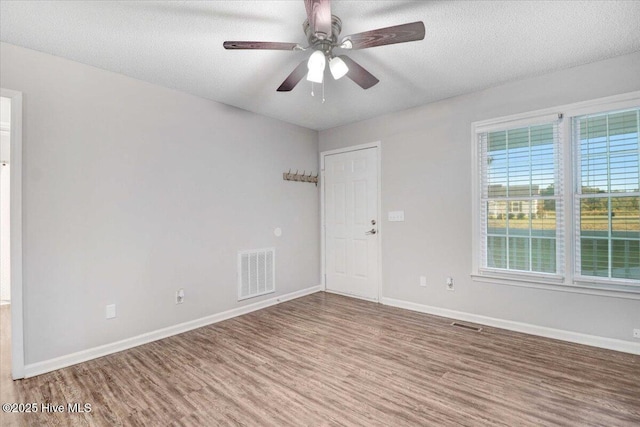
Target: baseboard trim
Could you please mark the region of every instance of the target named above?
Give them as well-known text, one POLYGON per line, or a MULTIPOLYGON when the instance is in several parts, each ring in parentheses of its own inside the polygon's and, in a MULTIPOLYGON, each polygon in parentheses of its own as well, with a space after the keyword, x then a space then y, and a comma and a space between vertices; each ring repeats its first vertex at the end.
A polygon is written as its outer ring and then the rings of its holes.
POLYGON ((382 298, 381 303, 386 305, 458 320, 470 322, 543 337, 550 338, 596 347, 628 353, 640 355, 640 343, 585 334, 569 331, 545 327, 524 323, 495 318, 447 309, 400 300, 389 298, 382 298))
POLYGON ((24 377, 28 378, 115 353, 165 338, 242 315, 321 291, 323 287, 319 285, 297 291, 226 311, 143 334, 133 337, 48 360, 31 364, 25 365, 24 370, 24 377))

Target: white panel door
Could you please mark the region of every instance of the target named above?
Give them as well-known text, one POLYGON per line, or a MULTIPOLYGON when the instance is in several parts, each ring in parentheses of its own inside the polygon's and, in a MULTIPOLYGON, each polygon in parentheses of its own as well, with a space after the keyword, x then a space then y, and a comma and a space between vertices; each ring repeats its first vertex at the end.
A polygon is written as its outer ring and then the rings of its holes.
POLYGON ((378 148, 365 149, 325 156, 324 178, 325 200, 325 282, 327 290, 374 300, 378 300, 378 187, 378 148))

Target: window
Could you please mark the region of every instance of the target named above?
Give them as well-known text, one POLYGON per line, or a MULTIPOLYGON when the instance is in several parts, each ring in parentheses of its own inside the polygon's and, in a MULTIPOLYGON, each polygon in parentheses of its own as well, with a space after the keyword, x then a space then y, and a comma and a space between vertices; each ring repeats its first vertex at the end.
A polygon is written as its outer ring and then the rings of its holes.
POLYGON ((613 97, 473 124, 474 166, 474 245, 477 255, 474 259, 474 277, 479 280, 528 286, 571 286, 574 291, 587 288, 607 292, 640 293, 640 91, 613 97))
POLYGON ((480 132, 478 138, 480 149, 480 168, 482 176, 481 215, 483 227, 482 267, 489 269, 557 274, 562 267, 562 234, 557 232, 559 220, 562 216, 561 176, 560 172, 561 148, 558 127, 560 122, 557 118, 552 121, 534 125, 480 132))
POLYGON ((573 134, 576 156, 576 170, 575 221, 577 225, 576 258, 576 275, 609 279, 640 280, 640 214, 639 145, 638 141, 640 109, 624 111, 575 117, 573 121, 573 134))

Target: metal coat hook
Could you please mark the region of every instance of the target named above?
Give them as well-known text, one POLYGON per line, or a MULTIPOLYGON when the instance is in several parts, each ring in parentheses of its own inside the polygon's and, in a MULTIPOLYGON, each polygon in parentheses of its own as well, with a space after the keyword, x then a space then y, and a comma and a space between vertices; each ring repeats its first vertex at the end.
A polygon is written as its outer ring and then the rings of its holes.
POLYGON ((291 169, 287 172, 283 173, 283 179, 289 181, 293 181, 313 183, 317 186, 319 174, 317 174, 314 176, 312 171, 307 175, 305 169, 301 175, 297 169, 295 174, 291 173, 291 169))

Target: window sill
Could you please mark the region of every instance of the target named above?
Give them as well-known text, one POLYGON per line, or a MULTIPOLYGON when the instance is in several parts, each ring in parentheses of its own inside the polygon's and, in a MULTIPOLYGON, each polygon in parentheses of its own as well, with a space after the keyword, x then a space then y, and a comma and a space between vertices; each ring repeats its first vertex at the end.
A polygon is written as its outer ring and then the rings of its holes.
POLYGON ((554 291, 592 295, 616 298, 640 300, 640 286, 628 286, 613 284, 607 284, 599 282, 571 281, 560 276, 550 275, 547 277, 534 277, 517 273, 512 274, 489 271, 479 271, 481 272, 471 274, 472 280, 479 282, 521 287, 540 289, 554 291))

